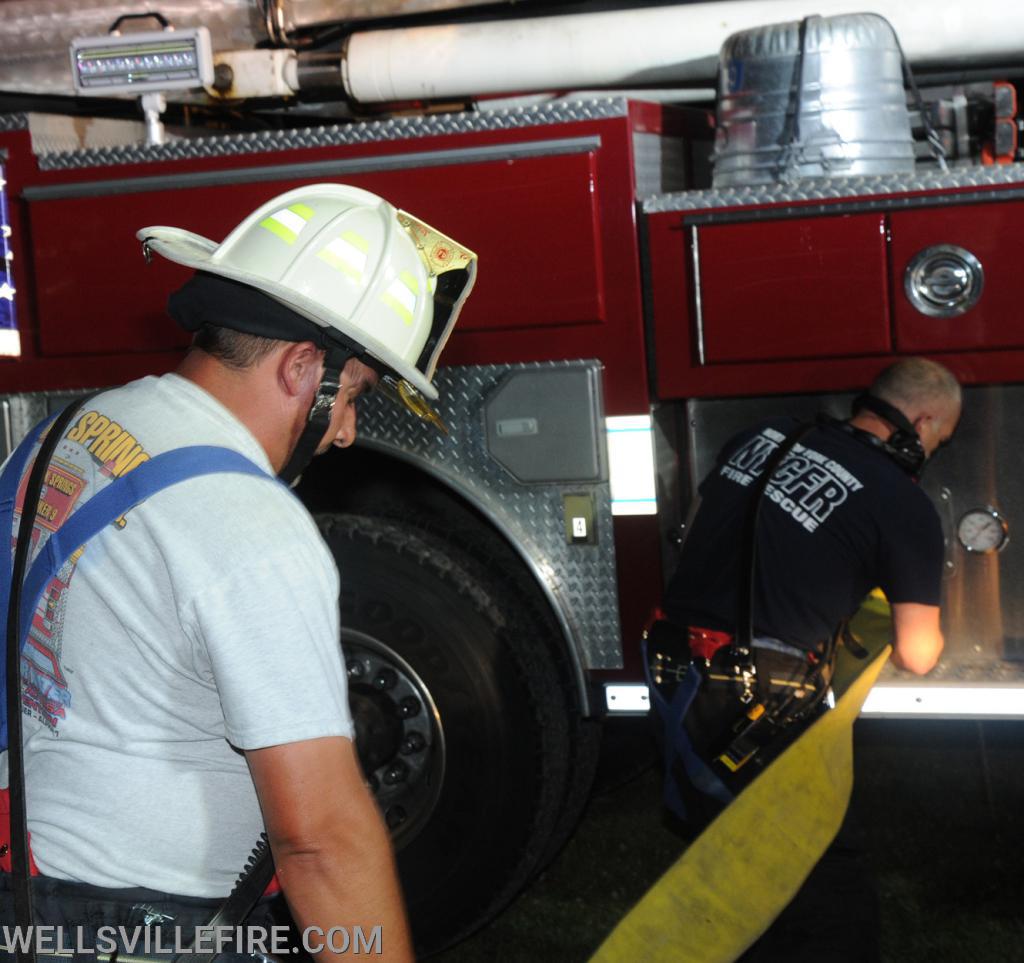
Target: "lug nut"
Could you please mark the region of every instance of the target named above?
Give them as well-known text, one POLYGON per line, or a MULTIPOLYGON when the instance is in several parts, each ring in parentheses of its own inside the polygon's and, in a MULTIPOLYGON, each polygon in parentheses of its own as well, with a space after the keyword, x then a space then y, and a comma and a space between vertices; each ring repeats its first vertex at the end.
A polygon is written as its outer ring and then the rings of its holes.
POLYGON ((383 775, 383 781, 385 785, 392 786, 404 782, 408 776, 408 768, 403 761, 398 760, 392 763, 385 771, 383 775))
POLYGON ((400 700, 398 707, 398 716, 403 719, 407 719, 418 715, 421 709, 421 703, 415 696, 406 696, 400 700))
POLYGON ((365 672, 364 665, 358 659, 349 659, 346 664, 347 675, 349 679, 361 679, 365 672))
POLYGON ((386 668, 378 672, 373 681, 374 688, 380 691, 387 691, 394 687, 397 682, 397 675, 392 669, 386 668))
POLYGON ((411 754, 420 752, 425 748, 426 742, 425 737, 419 732, 414 731, 407 734, 401 745, 400 751, 404 754, 411 754))

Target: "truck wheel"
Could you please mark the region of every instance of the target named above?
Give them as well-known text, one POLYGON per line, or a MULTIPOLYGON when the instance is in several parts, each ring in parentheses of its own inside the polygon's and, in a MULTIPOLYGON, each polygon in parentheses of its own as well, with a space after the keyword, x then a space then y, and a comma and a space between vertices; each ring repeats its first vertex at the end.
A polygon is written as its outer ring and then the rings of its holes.
POLYGON ((474 559, 435 535, 411 530, 380 518, 322 514, 317 521, 338 563, 341 576, 341 626, 360 759, 392 834, 417 948, 421 954, 437 951, 478 927, 502 908, 538 869, 564 830, 563 809, 578 805, 569 771, 570 735, 579 726, 542 626, 496 573, 482 571, 474 559))

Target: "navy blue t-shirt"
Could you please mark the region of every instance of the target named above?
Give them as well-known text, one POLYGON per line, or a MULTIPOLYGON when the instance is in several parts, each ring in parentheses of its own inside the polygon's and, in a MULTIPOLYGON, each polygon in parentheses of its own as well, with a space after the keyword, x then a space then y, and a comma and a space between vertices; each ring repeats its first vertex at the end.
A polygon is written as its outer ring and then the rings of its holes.
MULTIPOLYGON (((940 519, 929 497, 882 449, 835 423, 818 425, 783 459, 766 490, 758 521, 754 609, 754 631, 809 649, 832 635, 843 619, 853 614, 872 587, 880 586, 891 603, 939 605, 944 547, 940 519)), ((684 544, 681 562, 666 591, 666 612, 676 622, 734 631, 742 531, 752 488, 766 461, 797 421, 776 417, 736 436, 721 451, 716 467, 700 485, 701 503, 684 544)))

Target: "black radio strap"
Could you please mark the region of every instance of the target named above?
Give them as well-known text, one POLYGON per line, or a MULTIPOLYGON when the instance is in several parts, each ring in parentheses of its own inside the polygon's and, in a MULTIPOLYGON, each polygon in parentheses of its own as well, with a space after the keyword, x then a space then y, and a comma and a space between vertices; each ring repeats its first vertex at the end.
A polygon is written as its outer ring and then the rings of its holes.
POLYGON ((744 689, 741 699, 745 704, 752 700, 757 679, 753 656, 753 626, 754 584, 757 560, 756 537, 759 514, 764 494, 773 474, 795 445, 816 426, 813 422, 799 424, 786 435, 766 462, 751 494, 742 534, 736 624, 732 651, 735 659, 737 674, 743 679, 744 689))
MULTIPOLYGON (((206 926, 214 932, 225 932, 236 929, 246 919, 262 896, 274 875, 275 870, 272 855, 264 832, 254 849, 233 890, 206 926)), ((220 954, 216 952, 200 953, 186 951, 174 958, 173 963, 213 963, 220 954)), ((236 947, 236 953, 242 953, 242 947, 236 947)))
MULTIPOLYGON (((55 449, 76 412, 97 393, 93 393, 69 405, 50 426, 41 444, 30 472, 23 500, 12 571, 12 581, 8 607, 6 661, 6 711, 8 727, 8 773, 10 804, 10 825, 11 881, 16 925, 24 933, 34 923, 27 826, 22 720, 21 644, 23 635, 19 617, 23 585, 32 545, 32 533, 47 469, 55 449)), ((29 947, 16 949, 19 963, 35 963, 36 955, 32 940, 29 947)))

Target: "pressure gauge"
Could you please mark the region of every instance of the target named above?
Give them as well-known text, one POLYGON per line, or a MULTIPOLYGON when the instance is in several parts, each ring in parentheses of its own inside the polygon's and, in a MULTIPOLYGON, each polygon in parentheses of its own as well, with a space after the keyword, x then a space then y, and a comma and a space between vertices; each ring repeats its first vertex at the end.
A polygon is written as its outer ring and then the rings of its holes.
POLYGON ((957 529, 957 535, 960 542, 969 553, 986 554, 1002 550, 1009 541, 1009 527, 1005 518, 995 508, 987 507, 969 510, 961 517, 957 529))

